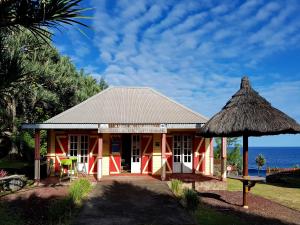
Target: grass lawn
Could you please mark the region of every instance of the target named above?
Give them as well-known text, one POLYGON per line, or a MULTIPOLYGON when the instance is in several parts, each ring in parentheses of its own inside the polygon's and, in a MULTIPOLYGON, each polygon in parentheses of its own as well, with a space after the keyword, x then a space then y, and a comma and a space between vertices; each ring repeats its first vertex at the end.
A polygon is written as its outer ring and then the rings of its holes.
MULTIPOLYGON (((251 193, 269 199, 273 201, 294 209, 299 210, 300 210, 300 188, 282 187, 269 184, 259 184, 261 183, 257 184, 251 189, 251 193)), ((228 179, 228 190, 231 191, 242 191, 242 183, 239 181, 231 179, 228 179)))
POLYGON ((198 209, 194 214, 194 217, 199 224, 212 225, 220 224, 225 225, 244 225, 248 224, 247 222, 243 221, 238 217, 234 215, 226 213, 227 212, 220 212, 216 210, 210 208, 204 205, 200 204, 199 208, 198 209))

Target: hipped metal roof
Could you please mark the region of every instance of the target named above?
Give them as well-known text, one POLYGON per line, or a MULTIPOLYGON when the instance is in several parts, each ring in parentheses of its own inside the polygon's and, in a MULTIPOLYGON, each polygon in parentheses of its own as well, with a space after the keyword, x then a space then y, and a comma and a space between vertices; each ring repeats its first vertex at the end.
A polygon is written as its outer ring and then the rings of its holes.
POLYGON ((207 118, 176 102, 154 90, 152 88, 142 87, 111 87, 91 97, 85 101, 69 109, 46 121, 42 124, 176 124, 202 124, 207 122, 207 118))

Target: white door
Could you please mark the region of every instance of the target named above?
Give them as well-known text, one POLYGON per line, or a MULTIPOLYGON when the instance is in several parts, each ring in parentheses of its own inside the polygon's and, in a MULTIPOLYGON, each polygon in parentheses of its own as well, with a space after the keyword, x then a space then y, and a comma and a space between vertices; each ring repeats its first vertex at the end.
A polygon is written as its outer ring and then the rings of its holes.
MULTIPOLYGON (((77 157, 78 159, 78 155, 77 152, 78 154, 79 145, 78 136, 72 136, 74 135, 70 136, 69 141, 69 156, 72 157, 77 157)), ((72 169, 73 171, 72 170, 71 174, 74 174, 74 169, 73 167, 72 169)))
POLYGON ((141 171, 141 156, 140 158, 141 153, 140 140, 140 135, 133 134, 132 136, 131 149, 131 173, 140 173, 141 171))
POLYGON ((181 173, 181 154, 182 156, 181 149, 181 136, 177 135, 176 134, 173 138, 173 173, 181 173))
POLYGON ((79 141, 80 145, 78 151, 78 171, 86 173, 88 173, 88 136, 79 136, 79 141))
POLYGON ((174 135, 173 138, 173 173, 192 173, 192 137, 188 135, 174 135))
POLYGON ((182 139, 182 172, 185 173, 192 173, 192 140, 191 136, 183 136, 182 139))

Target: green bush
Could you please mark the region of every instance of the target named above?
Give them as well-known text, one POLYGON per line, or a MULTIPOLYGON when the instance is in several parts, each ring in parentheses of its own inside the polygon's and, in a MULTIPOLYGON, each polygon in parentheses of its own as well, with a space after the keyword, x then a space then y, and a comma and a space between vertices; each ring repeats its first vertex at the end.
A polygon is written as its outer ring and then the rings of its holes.
POLYGON ((183 185, 182 181, 181 181, 177 179, 172 179, 171 182, 171 189, 172 191, 176 196, 180 196, 182 193, 182 183, 183 185))
POLYGON ((199 204, 199 201, 197 193, 194 190, 190 189, 184 189, 184 199, 186 203, 186 206, 188 210, 195 211, 197 208, 199 204))
POLYGON ((69 191, 69 196, 75 204, 80 204, 83 198, 89 193, 91 189, 91 185, 90 181, 89 181, 85 179, 81 179, 77 180, 70 186, 69 191))

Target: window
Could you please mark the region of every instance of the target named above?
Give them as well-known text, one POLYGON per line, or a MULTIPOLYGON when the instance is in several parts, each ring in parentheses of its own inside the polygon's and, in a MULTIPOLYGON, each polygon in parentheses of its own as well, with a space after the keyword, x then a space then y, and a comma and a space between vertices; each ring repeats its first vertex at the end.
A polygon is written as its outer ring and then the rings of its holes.
POLYGON ((192 162, 192 137, 189 135, 174 135, 173 138, 173 157, 174 163, 178 163, 185 162, 189 163, 192 162))
POLYGON ((80 151, 81 149, 80 156, 80 162, 83 163, 87 163, 88 161, 88 136, 81 136, 80 143, 80 151))
POLYGON ((140 160, 140 136, 138 135, 133 135, 132 138, 132 162, 139 162, 140 160))
POLYGON ((88 161, 88 145, 89 147, 88 136, 86 135, 70 135, 69 140, 69 156, 77 156, 78 158, 78 162, 81 163, 87 163, 88 161))
POLYGON ((70 136, 70 148, 69 155, 72 156, 77 156, 78 146, 79 148, 78 143, 78 136, 70 136))
POLYGON ((113 136, 112 139, 111 145, 112 145, 111 147, 112 153, 119 153, 121 148, 121 142, 120 137, 116 136, 113 136))
POLYGON ((174 137, 174 145, 173 149, 174 153, 174 160, 175 164, 177 162, 181 162, 181 136, 177 135, 175 136, 174 137))
POLYGON ((183 136, 183 148, 184 162, 191 162, 192 158, 192 140, 191 136, 183 136))

